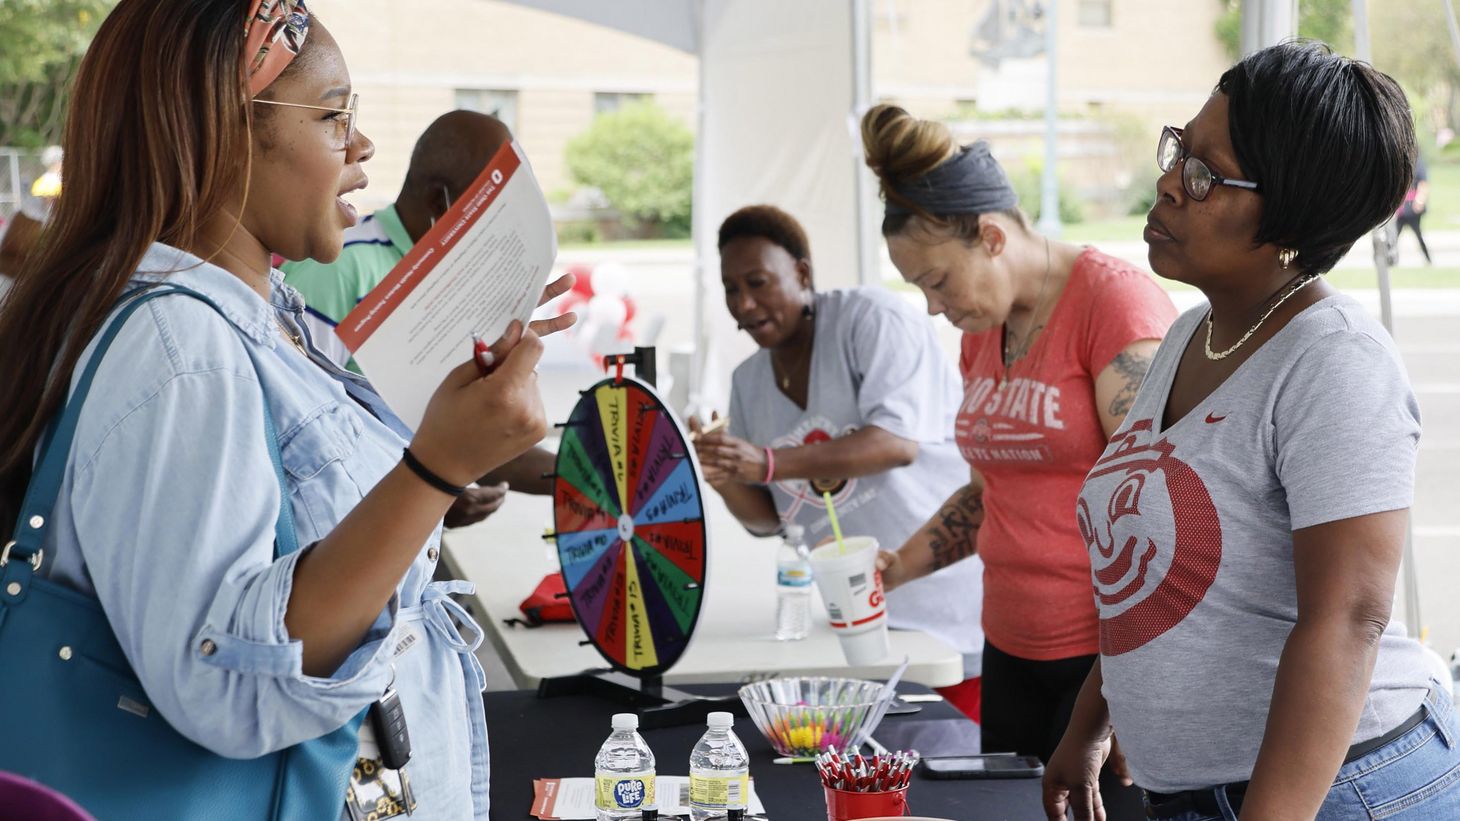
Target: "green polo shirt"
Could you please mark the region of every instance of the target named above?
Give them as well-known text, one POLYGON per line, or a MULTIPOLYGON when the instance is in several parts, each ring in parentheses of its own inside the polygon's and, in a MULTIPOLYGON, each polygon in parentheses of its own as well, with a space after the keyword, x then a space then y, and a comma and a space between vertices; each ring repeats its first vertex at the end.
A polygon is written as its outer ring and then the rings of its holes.
POLYGON ((333 333, 334 328, 392 269, 401 260, 414 244, 400 220, 396 208, 392 205, 375 212, 344 232, 344 244, 341 254, 333 263, 322 263, 312 260, 288 262, 281 266, 286 283, 298 290, 306 303, 311 332, 317 346, 338 363, 358 372, 358 368, 333 333))

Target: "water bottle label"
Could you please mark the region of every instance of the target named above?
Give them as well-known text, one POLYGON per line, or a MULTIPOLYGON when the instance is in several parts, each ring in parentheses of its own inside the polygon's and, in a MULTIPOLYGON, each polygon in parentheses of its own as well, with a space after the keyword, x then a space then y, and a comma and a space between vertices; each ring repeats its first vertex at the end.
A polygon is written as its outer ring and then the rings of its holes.
POLYGON ((747 773, 726 777, 699 775, 692 772, 689 779, 690 793, 690 803, 692 807, 707 809, 745 808, 749 793, 749 777, 747 773))
POLYGON ((812 582, 812 575, 810 571, 803 567, 792 566, 778 568, 778 585, 783 586, 799 587, 810 586, 812 582))
POLYGON ((598 809, 607 810, 627 810, 653 807, 655 803, 655 774, 651 771, 634 773, 596 776, 595 804, 598 809))

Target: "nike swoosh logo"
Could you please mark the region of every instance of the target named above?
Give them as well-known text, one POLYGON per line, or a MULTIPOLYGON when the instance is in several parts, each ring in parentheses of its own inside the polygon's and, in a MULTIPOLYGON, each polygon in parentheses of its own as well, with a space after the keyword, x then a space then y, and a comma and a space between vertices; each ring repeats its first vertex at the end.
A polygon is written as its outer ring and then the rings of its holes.
POLYGON ((1226 419, 1227 415, 1219 416, 1215 416, 1209 412, 1205 419, 1206 423, 1211 424, 1217 423, 1226 419))

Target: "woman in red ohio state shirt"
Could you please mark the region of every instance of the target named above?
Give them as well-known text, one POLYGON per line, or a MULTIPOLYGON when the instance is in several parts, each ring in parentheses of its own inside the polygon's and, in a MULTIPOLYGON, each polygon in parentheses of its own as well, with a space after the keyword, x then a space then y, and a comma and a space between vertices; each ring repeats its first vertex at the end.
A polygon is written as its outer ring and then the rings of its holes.
POLYGON ((943 124, 915 119, 900 108, 879 104, 861 122, 867 163, 878 174, 887 208, 882 227, 892 260, 905 280, 923 291, 930 314, 942 314, 963 332, 961 367, 966 395, 956 421, 956 440, 970 468, 970 480, 899 550, 881 556, 889 589, 977 553, 985 561, 983 735, 985 751, 1011 751, 1048 759, 1063 732, 1079 689, 1099 650, 1097 616, 1090 589, 1090 563, 1074 514, 1079 488, 1135 397, 1151 358, 1176 313, 1169 299, 1147 273, 1093 249, 1052 241, 1033 230, 1003 172, 983 142, 960 147, 943 124))

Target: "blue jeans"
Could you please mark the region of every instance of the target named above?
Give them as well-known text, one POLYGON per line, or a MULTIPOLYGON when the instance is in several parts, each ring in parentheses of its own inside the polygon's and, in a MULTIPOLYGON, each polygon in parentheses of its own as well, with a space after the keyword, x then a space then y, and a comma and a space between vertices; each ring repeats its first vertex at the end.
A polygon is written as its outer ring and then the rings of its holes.
MULTIPOLYGON (((1386 745, 1342 766, 1317 816, 1317 821, 1437 821, 1460 818, 1460 732, 1451 700, 1444 690, 1435 687, 1426 698, 1427 719, 1407 733, 1386 745)), ((1170 821, 1238 821, 1238 815, 1229 807, 1224 786, 1213 790, 1222 815, 1212 816, 1191 812, 1170 821)))

